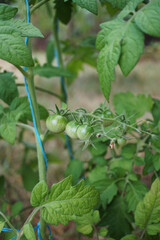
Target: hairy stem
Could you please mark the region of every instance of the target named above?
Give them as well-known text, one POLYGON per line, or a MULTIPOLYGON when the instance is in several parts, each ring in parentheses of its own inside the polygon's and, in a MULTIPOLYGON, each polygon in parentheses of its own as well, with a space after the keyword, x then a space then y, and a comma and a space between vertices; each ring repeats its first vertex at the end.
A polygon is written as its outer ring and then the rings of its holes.
MULTIPOLYGON (((42 92, 47 93, 60 99, 61 101, 62 99, 63 98, 59 95, 53 92, 42 88, 37 86, 35 86, 35 89, 42 92)), ((23 87, 26 86, 22 83, 17 83, 16 85, 19 87, 23 87)))
POLYGON ((33 131, 31 132, 35 133, 34 128, 32 126, 22 123, 17 122, 16 124, 17 126, 25 129, 28 130, 33 131))
MULTIPOLYGON (((23 226, 30 222, 32 221, 32 220, 36 214, 40 209, 40 207, 36 207, 31 213, 25 222, 23 226)), ((18 232, 17 236, 17 240, 20 240, 23 234, 23 227, 22 227, 20 231, 21 232, 18 232)))
POLYGON ((39 2, 34 6, 32 8, 30 12, 30 15, 32 15, 35 10, 36 10, 49 1, 50 0, 41 0, 43 1, 39 2))
POLYGON ((18 232, 13 226, 4 214, 0 211, 0 214, 8 225, 17 235, 18 233, 18 232))
MULTIPOLYGON (((58 29, 57 22, 57 17, 56 14, 53 20, 53 30, 54 42, 57 53, 58 60, 59 66, 63 68, 64 67, 62 55, 60 44, 59 38, 58 36, 58 32, 57 27, 58 29)), ((61 90, 63 101, 66 102, 66 95, 64 87, 63 87, 61 83, 61 90)))

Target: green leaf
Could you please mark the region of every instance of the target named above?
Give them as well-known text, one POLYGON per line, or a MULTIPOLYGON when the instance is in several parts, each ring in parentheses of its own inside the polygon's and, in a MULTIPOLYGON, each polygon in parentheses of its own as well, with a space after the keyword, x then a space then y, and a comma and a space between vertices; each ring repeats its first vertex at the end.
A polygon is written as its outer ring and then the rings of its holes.
POLYGON ((119 239, 125 235, 130 233, 132 230, 131 224, 131 220, 132 220, 130 216, 127 212, 126 204, 125 203, 123 199, 124 198, 118 197, 114 199, 111 204, 107 207, 105 215, 103 216, 99 226, 104 226, 108 225, 110 227, 108 228, 110 237, 112 237, 116 239, 119 239))
POLYGON ((117 193, 118 189, 115 183, 113 181, 110 185, 106 186, 106 189, 100 194, 100 198, 102 203, 103 208, 105 209, 107 204, 108 204, 112 201, 114 197, 117 193))
POLYGON ((0 221, 0 234, 5 224, 5 222, 0 221))
POLYGON ((121 55, 119 60, 119 64, 122 71, 125 76, 127 76, 135 66, 137 63, 141 55, 144 51, 144 35, 137 27, 134 23, 130 23, 130 25, 125 33, 125 34, 121 43, 121 55))
POLYGON ((5 4, 2 4, 1 2, 0 7, 0 20, 7 20, 13 18, 16 14, 18 10, 17 8, 14 8, 9 5, 5 4))
POLYGON ((73 179, 71 180, 74 182, 72 182, 74 186, 78 181, 79 179, 82 174, 83 170, 83 162, 77 159, 74 159, 70 161, 65 171, 65 177, 70 176, 68 175, 72 175, 73 179))
POLYGON ((101 228, 99 232, 99 235, 103 237, 104 237, 108 234, 108 230, 105 228, 101 228))
POLYGON ((104 155, 106 153, 107 149, 106 143, 101 142, 92 143, 95 145, 93 146, 91 146, 90 149, 91 154, 94 156, 104 155))
POLYGON ((35 76, 37 74, 43 77, 49 78, 53 77, 58 76, 70 77, 73 76, 69 71, 63 68, 51 66, 45 65, 41 66, 37 66, 34 68, 34 72, 35 76))
POLYGON ((37 37, 44 38, 44 37, 38 28, 37 28, 30 23, 28 23, 24 20, 20 19, 15 19, 17 20, 11 20, 5 21, 5 22, 0 20, 0 27, 4 26, 9 27, 16 30, 20 33, 22 37, 37 37))
POLYGON ((128 143, 130 144, 125 144, 127 145, 123 146, 121 153, 121 154, 124 158, 129 159, 133 158, 134 154, 135 155, 137 147, 137 145, 133 143, 128 143))
POLYGON ((33 228, 31 224, 32 223, 28 223, 24 225, 23 230, 24 234, 27 239, 28 240, 36 240, 36 236, 33 228))
POLYGON ((97 16, 98 13, 97 0, 73 0, 73 2, 75 2, 81 7, 86 9, 94 14, 96 14, 97 16))
POLYGON ((125 6, 130 0, 104 0, 107 2, 111 3, 114 8, 116 8, 123 9, 125 6))
POLYGON ((156 126, 160 120, 160 113, 159 115, 160 109, 160 100, 156 99, 153 98, 153 104, 154 102, 152 109, 152 113, 154 120, 156 126))
POLYGON ((30 67, 31 67, 34 65, 33 61, 29 48, 26 46, 24 41, 21 36, 20 32, 19 32, 15 29, 4 24, 6 23, 4 22, 3 26, 0 26, 0 58, 9 62, 15 65, 30 67))
POLYGON ((152 160, 153 162, 153 156, 152 152, 148 149, 146 149, 145 152, 145 159, 144 157, 145 165, 143 170, 143 174, 145 175, 151 173, 153 170, 154 172, 154 166, 152 160))
POLYGON ((33 189, 31 195, 31 200, 30 198, 31 205, 35 207, 40 205, 44 202, 49 190, 48 191, 48 186, 46 182, 44 181, 40 181, 33 189))
POLYGON ((95 224, 100 220, 99 211, 95 210, 97 211, 91 211, 91 212, 80 217, 77 217, 76 222, 76 227, 77 231, 85 235, 86 235, 90 234, 93 230, 93 224, 95 224))
MULTIPOLYGON (((10 106, 10 110, 15 116, 17 121, 18 120, 19 120, 23 122, 27 122, 27 120, 32 121, 32 116, 29 103, 27 97, 16 97, 12 102, 10 106)), ((40 115, 40 119, 45 121, 49 114, 47 109, 43 106, 39 104, 38 105, 40 115)))
POLYGON ((12 217, 15 217, 19 214, 23 207, 23 203, 20 201, 17 202, 12 205, 11 206, 12 217))
POLYGON ((147 229, 145 230, 149 233, 148 234, 156 235, 159 231, 158 225, 156 225, 160 223, 159 213, 160 213, 159 205, 160 207, 160 180, 157 178, 153 183, 150 190, 145 196, 143 200, 137 206, 135 213, 135 222, 140 228, 141 229, 147 229))
POLYGON ((139 240, 139 238, 137 236, 133 235, 128 235, 120 239, 123 240, 139 240))
POLYGON ((32 191, 32 190, 36 184, 37 184, 39 180, 39 176, 38 172, 33 170, 29 164, 25 164, 25 166, 24 164, 21 171, 23 172, 21 174, 24 187, 27 191, 32 191))
MULTIPOLYGON (((14 144, 16 137, 16 127, 15 123, 11 122, 4 122, 4 123, 0 125, 0 133, 3 139, 4 138, 8 143, 13 144, 14 144)), ((4 121, 4 118, 3 119, 4 121)))
POLYGON ((122 11, 119 13, 118 18, 121 18, 122 19, 126 17, 130 14, 133 14, 131 13, 135 12, 135 10, 138 5, 138 4, 143 2, 143 0, 129 0, 128 2, 122 11))
POLYGON ((56 15, 61 22, 65 24, 68 24, 71 19, 72 13, 72 0, 65 1, 63 0, 54 0, 55 6, 54 8, 56 9, 56 15))
POLYGON ((54 45, 53 41, 49 41, 46 48, 46 56, 48 65, 52 65, 52 62, 54 58, 54 45))
POLYGON ((100 166, 96 166, 93 170, 89 172, 88 177, 89 182, 92 183, 93 183, 97 181, 104 179, 106 179, 106 170, 105 168, 100 166))
POLYGON ((111 81, 114 80, 114 71, 115 67, 118 62, 120 55, 121 48, 120 45, 120 41, 118 40, 114 41, 108 46, 107 44, 103 49, 102 49, 100 53, 98 58, 97 67, 100 83, 102 90, 103 93, 108 102, 111 89, 111 81))
POLYGON ((153 164, 156 171, 159 171, 160 169, 160 153, 155 153, 153 156, 153 164))
POLYGON ((125 92, 127 93, 121 93, 114 95, 113 101, 115 109, 115 111, 119 114, 124 114, 128 117, 130 117, 130 121, 133 121, 142 116, 146 113, 144 112, 150 112, 152 108, 153 104, 153 103, 152 99, 150 95, 146 96, 143 94, 139 94, 136 96, 130 92, 125 92), (127 98, 127 102, 126 100, 127 98))
POLYGON ((128 186, 127 186, 125 198, 127 202, 128 206, 128 212, 132 211, 134 212, 136 208, 138 203, 142 200, 147 191, 147 187, 141 182, 139 181, 135 181, 137 182, 129 182, 128 186))
POLYGON ((16 85, 15 82, 16 77, 12 75, 14 74, 10 72, 3 72, 5 73, 0 73, 0 99, 1 99, 8 104, 10 104, 15 97, 18 97, 18 90, 16 85))
POLYGON ((141 30, 147 34, 152 35, 150 36, 160 37, 160 30, 159 26, 160 20, 160 2, 159 0, 156 0, 152 1, 143 8, 136 14, 135 21, 137 25, 141 30))
POLYGON ((3 196, 6 190, 5 185, 5 180, 4 176, 0 176, 0 196, 3 196))
POLYGON ((125 170, 123 171, 127 172, 125 171, 130 172, 132 171, 133 163, 131 160, 133 159, 117 158, 119 159, 112 159, 110 162, 110 170, 122 169, 119 171, 121 171, 125 170))
POLYGON ((64 225, 68 224, 68 221, 75 220, 76 222, 76 218, 88 213, 89 213, 98 202, 99 198, 99 194, 97 190, 92 187, 88 186, 85 186, 84 182, 83 180, 73 187, 71 186, 72 178, 70 175, 69 177, 58 183, 53 185, 51 188, 50 193, 48 197, 48 200, 46 200, 46 203, 42 205, 42 216, 45 222, 51 224, 58 225, 56 224, 61 223, 64 225))

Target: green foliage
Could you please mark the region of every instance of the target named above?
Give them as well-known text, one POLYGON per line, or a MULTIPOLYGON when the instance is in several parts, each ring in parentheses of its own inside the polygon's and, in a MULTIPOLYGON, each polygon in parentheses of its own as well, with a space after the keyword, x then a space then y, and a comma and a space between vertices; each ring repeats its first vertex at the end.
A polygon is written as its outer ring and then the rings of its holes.
POLYGON ((142 200, 144 196, 147 191, 147 189, 145 185, 141 182, 140 181, 136 181, 134 182, 129 182, 129 183, 126 190, 126 194, 125 198, 128 205, 128 212, 132 211, 134 212, 136 208, 138 203, 142 200))
POLYGON ((0 73, 0 99, 1 99, 8 104, 10 104, 15 97, 18 97, 18 90, 16 85, 15 82, 16 77, 12 75, 14 74, 10 72, 2 72, 4 73, 0 73))
POLYGON ((150 190, 145 196, 143 200, 144 201, 140 201, 136 209, 135 214, 135 222, 141 229, 145 229, 149 235, 156 235, 159 231, 160 224, 159 215, 160 196, 160 180, 157 178, 153 183, 150 190))
POLYGON ((17 201, 19 202, 14 203, 11 207, 12 216, 15 217, 19 214, 23 207, 23 203, 21 201, 17 201))
POLYGON ((111 82, 116 77, 114 76, 115 66, 119 63, 121 69, 124 75, 127 76, 135 66, 144 50, 144 33, 146 33, 155 36, 159 36, 159 15, 160 9, 159 0, 154 1, 149 3, 144 7, 139 9, 139 11, 136 9, 138 5, 142 0, 132 0, 128 1, 111 1, 114 6, 120 8, 123 6, 125 6, 123 10, 119 14, 116 19, 107 22, 100 25, 102 29, 97 37, 97 47, 100 51, 98 59, 97 66, 100 82, 101 87, 105 97, 109 102, 109 98, 111 87, 111 82), (129 13, 133 13, 134 12, 133 16, 129 13), (125 16, 127 20, 124 20, 125 16), (120 4, 118 7, 118 2, 120 4))
POLYGON ((0 4, 0 58, 9 62, 15 65, 23 66, 27 66, 30 67, 34 65, 31 54, 27 46, 26 46, 22 37, 26 36, 31 37, 43 37, 43 36, 37 28, 36 28, 31 24, 27 23, 22 20, 9 20, 14 17, 17 11, 17 8, 13 8, 10 6, 2 4, 0 4))
POLYGON ((4 4, 1 3, 0 6, 0 20, 7 20, 13 18, 16 14, 18 10, 17 8, 14 8, 8 5, 4 4))
POLYGON ((121 93, 114 95, 114 96, 113 100, 116 112, 120 114, 120 113, 126 115, 126 117, 131 117, 129 121, 133 121, 138 118, 144 115, 146 111, 147 112, 150 112, 152 108, 153 104, 153 101, 150 95, 146 96, 143 94, 139 94, 136 96, 130 92, 126 92, 128 93, 121 93), (127 98, 127 102, 126 100, 127 98))
POLYGON ((46 48, 46 53, 47 63, 48 65, 52 65, 52 62, 54 58, 54 53, 53 48, 54 50, 54 45, 53 41, 49 41, 46 48))
POLYGON ((70 161, 65 171, 65 175, 66 177, 70 175, 72 175, 72 182, 74 186, 78 181, 81 175, 82 175, 83 169, 83 165, 82 161, 81 161, 77 159, 72 159, 74 160, 70 161))
POLYGON ((133 235, 128 235, 120 239, 123 240, 139 240, 139 238, 137 236, 133 235))
POLYGON ((72 177, 70 176, 65 179, 57 184, 53 184, 48 195, 48 199, 44 200, 43 190, 39 190, 44 187, 44 183, 43 182, 34 188, 33 193, 31 199, 31 203, 36 203, 36 205, 41 202, 42 203, 38 206, 41 206, 42 210, 42 215, 45 222, 56 225, 59 223, 66 225, 68 221, 75 220, 76 222, 77 217, 79 217, 90 212, 93 208, 98 202, 99 196, 98 192, 94 188, 89 186, 85 186, 83 179, 82 181, 81 181, 76 185, 72 187, 71 185, 72 181, 72 177), (36 194, 38 191, 38 201, 36 194), (43 194, 40 196, 41 192, 43 194))
POLYGON ((109 235, 114 238, 118 240, 119 239, 125 235, 130 233, 131 231, 131 221, 132 221, 131 217, 127 212, 126 204, 125 203, 123 199, 124 198, 118 197, 108 206, 105 216, 102 219, 100 225, 100 226, 104 226, 108 225, 109 226, 108 231, 109 229, 109 235))
POLYGON ((150 36, 160 37, 160 31, 159 27, 160 17, 160 4, 159 0, 154 0, 156 1, 152 1, 148 4, 140 11, 137 14, 135 18, 135 21, 137 25, 141 30, 147 34, 152 35, 150 36))
POLYGON ((27 239, 28 240, 36 240, 36 236, 33 228, 31 224, 32 223, 28 223, 26 224, 25 224, 23 228, 24 234, 27 239))
POLYGON ((77 231, 85 235, 90 235, 88 234, 92 233, 93 229, 93 225, 97 223, 100 219, 99 213, 96 209, 96 211, 92 211, 89 213, 79 217, 77 217, 76 222, 76 227, 77 231))
POLYGON ((60 0, 54 0, 55 5, 56 15, 61 22, 65 24, 68 24, 71 19, 72 11, 72 0, 66 0, 68 1, 60 0))
POLYGON ((31 204, 31 205, 35 207, 36 206, 38 206, 44 203, 49 190, 48 191, 48 186, 45 181, 40 181, 33 189, 31 195, 31 200, 30 198, 31 204))
POLYGON ((34 72, 35 76, 37 74, 43 77, 49 78, 57 76, 71 77, 73 75, 66 69, 65 69, 57 67, 45 65, 41 66, 37 66, 34 68, 34 72))
POLYGON ((130 0, 104 0, 107 2, 111 3, 114 8, 117 7, 115 8, 123 9, 125 6, 130 0))
POLYGON ((97 15, 98 13, 97 0, 74 0, 72 1, 78 4, 76 5, 78 5, 83 8, 84 8, 93 13, 97 15))
POLYGON ((5 224, 5 222, 0 221, 0 234, 5 224))

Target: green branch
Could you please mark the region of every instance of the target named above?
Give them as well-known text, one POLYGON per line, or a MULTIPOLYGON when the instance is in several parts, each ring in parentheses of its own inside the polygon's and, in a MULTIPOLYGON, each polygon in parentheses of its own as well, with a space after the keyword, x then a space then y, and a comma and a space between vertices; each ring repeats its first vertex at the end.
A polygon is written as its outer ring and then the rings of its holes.
POLYGON ((23 75, 24 77, 28 78, 29 76, 29 75, 22 67, 15 65, 14 65, 23 75))
MULTIPOLYGON (((62 97, 59 95, 53 92, 39 87, 35 86, 35 89, 42 92, 49 94, 58 98, 61 100, 62 100, 62 97)), ((21 83, 20 83, 15 84, 19 87, 25 87, 25 84, 21 83)))
POLYGON ((0 211, 0 214, 8 225, 17 235, 18 233, 18 232, 13 226, 5 215, 0 211))
POLYGON ((42 1, 38 3, 34 6, 32 8, 30 12, 30 15, 32 15, 35 10, 36 10, 49 1, 50 0, 42 0, 42 1))

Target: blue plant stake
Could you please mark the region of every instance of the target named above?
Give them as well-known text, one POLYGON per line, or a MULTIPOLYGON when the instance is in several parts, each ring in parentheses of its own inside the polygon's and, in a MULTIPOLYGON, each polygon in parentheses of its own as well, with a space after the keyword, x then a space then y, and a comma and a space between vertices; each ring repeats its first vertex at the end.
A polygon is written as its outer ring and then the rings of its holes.
MULTIPOLYGON (((73 155, 71 146, 68 135, 66 134, 65 133, 65 138, 68 151, 71 161, 72 160, 74 159, 74 155, 73 155)), ((62 88, 64 93, 65 103, 67 103, 68 99, 67 90, 65 82, 64 77, 60 77, 62 88)), ((54 51, 57 64, 58 67, 60 67, 59 61, 58 54, 56 47, 55 46, 54 51)), ((59 29, 59 22, 57 18, 56 25, 56 30, 58 33, 59 29)))

